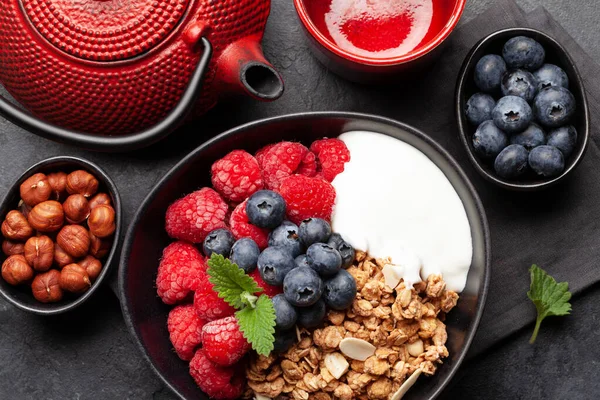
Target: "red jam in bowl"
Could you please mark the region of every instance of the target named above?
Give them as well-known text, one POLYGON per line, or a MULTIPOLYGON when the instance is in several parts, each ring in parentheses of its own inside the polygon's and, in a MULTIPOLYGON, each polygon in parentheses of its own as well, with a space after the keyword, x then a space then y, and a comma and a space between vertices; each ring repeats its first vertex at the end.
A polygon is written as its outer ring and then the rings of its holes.
POLYGON ((409 53, 434 39, 451 18, 456 2, 451 0, 305 0, 305 5, 308 14, 317 28, 324 36, 338 47, 357 56, 380 59, 403 56, 409 53))

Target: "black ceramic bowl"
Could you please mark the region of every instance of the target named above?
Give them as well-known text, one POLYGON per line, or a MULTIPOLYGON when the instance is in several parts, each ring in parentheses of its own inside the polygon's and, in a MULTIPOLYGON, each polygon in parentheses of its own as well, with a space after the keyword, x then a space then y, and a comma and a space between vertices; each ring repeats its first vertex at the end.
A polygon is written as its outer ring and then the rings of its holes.
POLYGON ((204 186, 211 186, 209 170, 212 163, 236 148, 253 152, 268 144, 284 140, 301 141, 306 145, 323 136, 334 137, 351 130, 369 130, 389 135, 409 143, 422 151, 445 173, 464 203, 472 231, 474 256, 466 287, 456 309, 449 314, 447 321, 449 337, 447 344, 451 355, 433 378, 420 380, 406 398, 431 399, 436 397, 448 383, 460 365, 473 338, 483 311, 490 271, 490 240, 486 218, 478 196, 457 163, 437 144, 418 130, 393 120, 361 114, 325 112, 298 114, 257 121, 231 130, 203 144, 180 162, 157 184, 140 207, 128 231, 123 249, 119 274, 119 292, 125 320, 146 359, 169 388, 183 399, 207 399, 189 375, 187 363, 180 360, 172 349, 166 326, 168 313, 171 307, 164 305, 156 295, 155 278, 162 251, 171 241, 164 230, 165 212, 171 203, 182 196, 204 186))
MULTIPOLYGON (((108 255, 102 260, 103 268, 101 273, 90 289, 83 294, 70 296, 66 294, 60 302, 47 304, 39 302, 32 295, 30 286, 24 285, 15 287, 10 285, 0 278, 0 294, 8 301, 22 310, 41 315, 55 315, 69 311, 79 306, 89 299, 108 276, 116 261, 122 224, 122 214, 120 198, 116 186, 107 174, 98 166, 84 159, 64 156, 47 159, 35 164, 22 174, 8 191, 0 206, 0 216, 2 220, 10 210, 16 209, 20 199, 20 184, 35 173, 48 173, 60 171, 69 172, 81 169, 85 170, 94 175, 99 181, 99 191, 104 192, 110 195, 116 216, 116 229, 114 235, 114 241, 108 255)), ((0 252, 0 263, 6 259, 5 255, 0 252)))
POLYGON ((546 34, 537 30, 521 28, 511 28, 498 31, 486 37, 476 44, 465 60, 458 78, 455 97, 455 108, 460 138, 475 169, 487 180, 505 189, 521 191, 533 191, 548 187, 564 179, 579 163, 583 157, 586 150, 589 138, 589 113, 587 100, 582 79, 572 59, 564 47, 555 40, 546 34), (502 54, 502 47, 509 39, 516 36, 525 36, 535 39, 546 49, 546 63, 556 64, 565 71, 569 78, 569 89, 575 97, 577 104, 577 111, 570 122, 578 131, 578 139, 575 149, 569 158, 565 160, 565 168, 562 174, 553 178, 542 178, 531 172, 516 180, 509 180, 502 178, 495 173, 492 162, 488 162, 480 158, 474 151, 472 139, 477 127, 471 125, 467 120, 465 114, 465 106, 470 96, 480 91, 475 85, 473 76, 475 67, 480 58, 487 54, 502 54))

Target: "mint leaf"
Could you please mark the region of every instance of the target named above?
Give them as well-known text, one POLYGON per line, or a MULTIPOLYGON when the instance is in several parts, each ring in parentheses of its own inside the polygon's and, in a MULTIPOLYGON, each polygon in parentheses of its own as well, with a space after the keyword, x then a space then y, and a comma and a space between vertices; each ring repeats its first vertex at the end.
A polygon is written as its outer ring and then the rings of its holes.
POLYGON ((255 308, 247 307, 235 313, 240 329, 244 336, 251 344, 253 349, 260 355, 268 356, 274 348, 275 318, 275 312, 273 304, 271 300, 268 296, 263 294, 257 299, 255 308))
POLYGON ((248 300, 250 295, 261 292, 262 290, 253 279, 229 260, 218 254, 213 254, 208 261, 208 270, 209 280, 213 285, 215 290, 221 298, 236 309, 241 309, 245 304, 249 304, 248 300))
POLYGON ((530 289, 527 294, 534 304, 537 310, 537 316, 535 328, 530 341, 531 345, 535 342, 542 322, 547 316, 564 316, 570 314, 571 308, 570 300, 571 294, 568 290, 568 282, 557 283, 555 279, 535 264, 530 267, 531 281, 530 289))

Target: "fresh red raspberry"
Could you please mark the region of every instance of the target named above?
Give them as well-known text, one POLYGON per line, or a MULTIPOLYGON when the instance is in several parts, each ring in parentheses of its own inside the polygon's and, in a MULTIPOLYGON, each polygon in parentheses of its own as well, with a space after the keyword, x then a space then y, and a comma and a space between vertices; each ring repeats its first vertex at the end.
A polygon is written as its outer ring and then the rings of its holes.
POLYGON ((217 292, 213 290, 213 285, 207 278, 199 283, 195 292, 194 299, 194 308, 198 316, 205 321, 211 321, 220 319, 234 314, 235 309, 218 296, 217 292))
POLYGON ((206 393, 210 398, 220 400, 232 400, 241 397, 244 388, 245 380, 243 370, 235 368, 219 366, 208 359, 203 349, 198 349, 190 363, 190 373, 193 378, 202 391, 206 393))
POLYGON ((286 202, 287 206, 287 216, 293 222, 298 224, 303 220, 309 218, 321 218, 329 221, 331 216, 336 196, 335 188, 328 182, 318 178, 312 178, 300 175, 294 175, 285 179, 282 183, 280 189, 280 193, 286 202))
POLYGON ((214 188, 227 200, 238 203, 244 200, 260 189, 264 187, 261 171, 257 161, 252 155, 242 150, 235 150, 213 164, 211 170, 212 173, 211 178, 214 188))
POLYGON ((261 250, 268 246, 268 239, 269 231, 251 224, 246 213, 246 209, 247 199, 245 201, 239 204, 232 213, 229 221, 230 229, 235 238, 238 239, 245 237, 249 237, 255 241, 261 250))
POLYGON ((197 315, 192 304, 176 306, 169 314, 167 324, 171 342, 176 352, 181 359, 187 361, 191 360, 194 355, 196 349, 202 342, 202 329, 205 324, 197 315))
POLYGON ((344 171, 344 164, 350 160, 350 153, 344 142, 338 139, 335 138, 331 139, 325 139, 314 141, 310 148, 310 150, 317 156, 320 169, 325 179, 330 182, 340 173, 344 171))
POLYGON ((274 144, 270 144, 260 149, 255 155, 255 159, 258 161, 259 165, 262 164, 264 157, 264 156, 270 149, 276 145, 276 143, 272 143, 274 144))
POLYGON ((312 174, 316 173, 316 160, 314 154, 311 155, 308 149, 300 143, 290 142, 281 142, 261 150, 257 155, 257 159, 262 170, 265 186, 269 189, 274 190, 278 190, 282 180, 291 175, 302 172, 304 174, 312 174))
POLYGON ((186 242, 179 241, 171 244, 163 251, 163 256, 160 262, 156 279, 157 293, 164 303, 172 305, 182 301, 187 297, 190 292, 196 289, 200 282, 206 279, 206 265, 202 256, 198 250, 192 245, 186 242))
POLYGON ((174 202, 168 209, 166 215, 166 232, 173 238, 188 241, 194 243, 201 243, 210 232, 216 229, 226 227, 225 221, 225 217, 228 210, 228 206, 218 193, 210 188, 203 188, 198 191, 192 193, 174 202))
POLYGON ((202 342, 204 351, 207 358, 218 365, 225 366, 231 366, 238 362, 249 351, 251 347, 247 340, 244 337, 234 316, 231 316, 226 318, 210 322, 203 327, 202 334, 202 342))
POLYGON ((250 276, 256 281, 257 285, 263 289, 263 293, 272 298, 278 294, 283 293, 282 287, 273 286, 268 284, 264 282, 257 268, 248 275, 250 276))

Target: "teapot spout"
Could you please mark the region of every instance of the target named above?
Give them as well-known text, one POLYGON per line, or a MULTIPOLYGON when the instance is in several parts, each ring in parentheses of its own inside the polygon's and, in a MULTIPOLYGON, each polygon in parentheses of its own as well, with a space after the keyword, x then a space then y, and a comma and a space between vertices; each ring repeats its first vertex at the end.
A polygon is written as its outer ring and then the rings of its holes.
POLYGON ((280 75, 274 68, 265 58, 261 48, 259 35, 254 35, 239 40, 228 46, 219 57, 218 66, 219 73, 223 81, 227 84, 231 91, 244 93, 258 100, 265 101, 273 101, 281 97, 284 91, 284 84, 280 75))

